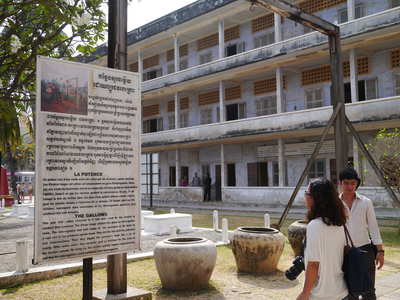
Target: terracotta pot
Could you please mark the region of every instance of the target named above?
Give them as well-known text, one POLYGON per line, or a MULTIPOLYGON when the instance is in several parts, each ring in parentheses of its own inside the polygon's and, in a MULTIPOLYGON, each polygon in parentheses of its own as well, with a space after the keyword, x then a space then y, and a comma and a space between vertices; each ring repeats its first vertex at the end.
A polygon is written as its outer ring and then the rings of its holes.
POLYGON ((189 238, 170 238, 157 243, 154 250, 154 255, 156 266, 163 288, 171 290, 197 290, 206 288, 216 263, 217 251, 214 242, 208 240, 203 238, 187 237, 189 238))
POLYGON ((288 228, 288 238, 291 246, 294 252, 294 255, 297 256, 302 255, 302 247, 303 239, 304 239, 306 235, 307 221, 302 220, 298 220, 291 224, 288 228))
POLYGON ((234 231, 232 243, 232 248, 235 258, 237 266, 239 272, 258 274, 266 274, 275 271, 284 247, 285 239, 284 235, 279 231, 273 228, 241 227, 234 231))

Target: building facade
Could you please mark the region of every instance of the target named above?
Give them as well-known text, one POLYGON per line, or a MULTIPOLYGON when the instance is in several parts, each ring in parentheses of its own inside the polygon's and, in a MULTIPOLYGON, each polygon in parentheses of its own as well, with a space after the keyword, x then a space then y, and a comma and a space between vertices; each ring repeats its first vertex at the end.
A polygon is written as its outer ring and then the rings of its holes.
MULTIPOLYGON (((193 181, 196 172, 200 178, 210 174, 212 184, 211 193, 212 200, 241 205, 262 205, 277 208, 286 204, 332 112, 328 43, 326 36, 258 7, 252 7, 248 0, 200 0, 128 33, 128 52, 129 70, 142 73, 142 150, 148 161, 148 153, 157 153, 153 162, 157 161, 152 180, 156 194, 155 201, 202 201, 204 190, 193 181)), ((341 32, 346 114, 367 143, 381 128, 400 128, 400 0, 307 0, 293 2, 305 10, 340 26, 341 32)), ((363 177, 363 192, 371 197, 377 206, 392 207, 389 197, 364 159, 352 138, 348 135, 342 139, 347 140, 349 160, 363 177)), ((337 172, 335 167, 333 135, 325 143, 307 179, 323 176, 336 180, 337 172)), ((95 62, 106 66, 106 57, 101 57, 95 62)), ((96 50, 99 56, 106 54, 104 46, 96 50)), ((301 194, 294 205, 303 205, 301 194)))

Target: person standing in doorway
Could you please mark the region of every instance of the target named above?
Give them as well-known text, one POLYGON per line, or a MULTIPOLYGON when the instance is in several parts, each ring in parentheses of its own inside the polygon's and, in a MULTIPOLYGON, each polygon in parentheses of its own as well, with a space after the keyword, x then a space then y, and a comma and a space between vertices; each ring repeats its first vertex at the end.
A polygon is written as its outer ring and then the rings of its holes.
POLYGON ((210 196, 211 190, 211 179, 209 173, 207 173, 203 183, 204 189, 204 201, 211 201, 211 194, 210 196))
POLYGON ((199 177, 197 172, 195 172, 194 177, 192 179, 191 185, 194 186, 201 186, 201 181, 200 177, 199 177))
MULTIPOLYGON (((347 225, 349 230, 350 236, 353 238, 354 246, 368 252, 368 263, 373 286, 375 286, 375 277, 376 265, 380 270, 384 264, 384 252, 383 245, 372 201, 366 197, 356 192, 361 182, 361 181, 356 171, 352 168, 346 168, 339 173, 339 182, 341 189, 340 199, 343 201, 348 217, 347 225)), ((375 288, 373 288, 365 300, 376 300, 375 288)))

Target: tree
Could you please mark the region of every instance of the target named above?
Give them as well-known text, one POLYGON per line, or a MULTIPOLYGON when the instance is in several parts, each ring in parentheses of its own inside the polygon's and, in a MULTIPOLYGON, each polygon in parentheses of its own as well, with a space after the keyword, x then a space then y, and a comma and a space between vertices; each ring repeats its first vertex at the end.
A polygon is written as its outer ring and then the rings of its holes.
POLYGON ((382 171, 386 181, 392 187, 400 194, 400 129, 396 128, 391 130, 385 129, 380 130, 368 146, 369 151, 374 158, 379 167, 382 171))
MULTIPOLYGON (((34 111, 35 95, 36 56, 40 55, 71 60, 75 60, 81 55, 88 55, 92 53, 99 42, 104 39, 104 32, 106 25, 104 13, 101 8, 103 0, 0 0, 0 164, 1 162, 1 153, 6 153, 10 171, 15 171, 16 167, 14 154, 21 141, 19 126, 19 118, 23 116, 23 112, 30 114, 34 111)), ((29 116, 26 120, 33 120, 29 116)), ((15 192, 15 182, 13 188, 15 192)))

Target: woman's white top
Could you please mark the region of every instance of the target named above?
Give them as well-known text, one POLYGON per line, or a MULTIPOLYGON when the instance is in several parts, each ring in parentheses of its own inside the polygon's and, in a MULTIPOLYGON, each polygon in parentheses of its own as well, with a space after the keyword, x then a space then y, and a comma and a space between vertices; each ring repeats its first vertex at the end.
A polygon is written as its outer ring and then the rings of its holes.
POLYGON ((307 262, 319 262, 318 278, 312 290, 310 300, 342 300, 348 293, 344 279, 342 270, 343 258, 343 252, 345 244, 345 234, 342 226, 329 226, 324 223, 320 217, 311 221, 307 226, 307 233, 305 255, 305 264, 307 268, 307 262))

